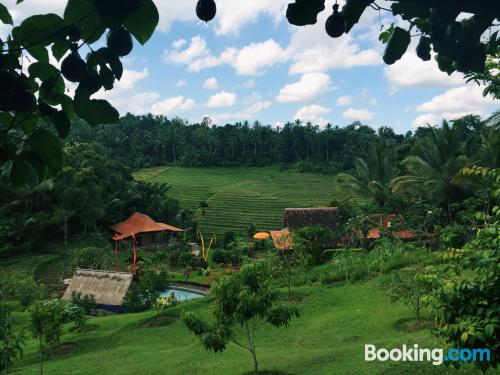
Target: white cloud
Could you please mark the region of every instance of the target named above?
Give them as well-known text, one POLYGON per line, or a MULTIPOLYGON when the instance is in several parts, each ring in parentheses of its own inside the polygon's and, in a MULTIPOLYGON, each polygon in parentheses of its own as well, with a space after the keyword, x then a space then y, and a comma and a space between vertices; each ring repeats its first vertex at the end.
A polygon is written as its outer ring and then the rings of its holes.
POLYGON ((213 90, 217 89, 219 86, 219 84, 216 78, 215 77, 211 77, 204 81, 203 86, 204 89, 213 90))
POLYGON ((177 64, 190 64, 199 59, 205 58, 210 55, 209 49, 207 48, 206 41, 199 35, 192 37, 188 47, 181 51, 177 48, 169 52, 165 50, 164 58, 168 61, 177 64))
POLYGON ((328 121, 321 116, 331 112, 328 108, 315 104, 303 107, 298 110, 295 115, 293 119, 303 120, 301 121, 309 122, 320 125, 325 125, 328 121))
POLYGON ((358 109, 350 108, 348 109, 342 113, 342 116, 347 119, 357 120, 362 121, 367 120, 371 120, 375 115, 375 113, 370 111, 367 109, 358 109))
POLYGON ((147 68, 145 68, 141 71, 129 70, 125 69, 121 78, 120 81, 116 81, 115 88, 112 90, 128 90, 134 88, 137 82, 141 81, 149 76, 149 72, 147 68))
MULTIPOLYGON (((291 74, 301 74, 315 72, 324 72, 334 69, 345 69, 357 66, 368 66, 381 64, 382 60, 379 51, 373 48, 363 49, 356 41, 354 36, 350 33, 339 38, 334 39, 328 36, 325 32, 324 27, 327 17, 331 14, 330 10, 333 4, 333 0, 328 0, 325 5, 327 10, 319 14, 317 23, 311 26, 295 28, 292 34, 290 43, 287 50, 293 62, 289 70, 291 74)), ((361 29, 359 24, 354 27, 358 31, 361 29)))
POLYGON ((352 105, 353 101, 351 96, 347 95, 346 96, 342 96, 337 99, 335 104, 338 106, 347 106, 352 105))
POLYGON ((235 0, 217 0, 217 6, 218 10, 217 15, 217 24, 216 31, 218 35, 231 34, 236 35, 242 26, 255 21, 257 18, 262 16, 262 13, 269 15, 277 22, 283 21, 286 7, 289 1, 287 0, 262 0, 242 1, 235 4, 235 0))
POLYGON ((206 105, 206 107, 210 108, 223 107, 229 107, 233 106, 236 102, 237 97, 236 94, 223 91, 220 92, 211 96, 208 101, 206 105))
POLYGON ((183 87, 187 85, 187 81, 183 79, 178 79, 175 85, 177 87, 183 87))
POLYGON ((248 97, 243 99, 242 103, 245 103, 245 107, 239 111, 222 113, 217 114, 208 116, 216 123, 220 123, 228 120, 239 121, 248 120, 256 118, 259 113, 271 106, 271 101, 265 100, 256 92, 248 97))
POLYGON ((288 58, 287 52, 277 43, 272 39, 259 43, 253 43, 240 49, 232 48, 226 49, 221 56, 221 60, 233 66, 240 75, 245 75, 256 76, 264 74, 267 68, 280 63, 286 62, 288 58))
POLYGON ((151 107, 151 113, 157 115, 164 115, 175 114, 178 112, 189 110, 195 108, 195 101, 190 98, 186 98, 183 96, 175 96, 177 97, 172 97, 162 101, 154 103, 151 107))
POLYGON ((172 42, 172 48, 177 50, 179 49, 187 43, 188 42, 184 39, 179 39, 172 42))
POLYGON ((92 96, 95 98, 108 100, 122 114, 127 112, 143 114, 149 112, 149 105, 159 98, 159 94, 155 92, 140 92, 137 88, 138 83, 149 77, 149 72, 147 68, 145 68, 141 71, 137 71, 128 69, 124 69, 122 77, 120 81, 115 81, 115 85, 113 89, 109 91, 101 90, 92 96))
POLYGON ((416 107, 416 111, 421 112, 465 112, 470 111, 476 113, 480 112, 484 109, 498 104, 492 97, 483 97, 482 93, 483 88, 474 84, 470 84, 462 87, 449 89, 444 94, 433 97, 430 101, 424 102, 416 107))
POLYGON ((331 85, 331 81, 328 74, 320 73, 309 73, 301 76, 300 80, 295 83, 285 85, 281 90, 276 100, 281 103, 311 101, 323 96, 329 91, 333 89, 331 85))
POLYGON ((287 52, 277 43, 272 39, 258 43, 252 43, 240 49, 232 47, 227 48, 218 56, 214 56, 207 46, 206 40, 199 35, 192 38, 188 46, 184 49, 173 49, 164 51, 164 60, 169 63, 173 63, 179 65, 187 65, 189 71, 195 72, 225 64, 229 64, 241 75, 257 76, 264 74, 267 68, 279 63, 287 61, 288 57, 287 52))
POLYGON ((410 46, 409 50, 399 61, 394 64, 384 68, 384 73, 390 85, 393 92, 403 88, 412 87, 438 87, 448 85, 455 85, 463 83, 463 75, 459 73, 455 73, 449 76, 445 73, 440 71, 435 60, 423 61, 415 54, 414 49, 410 46))
POLYGON ((245 88, 254 88, 256 84, 256 83, 255 79, 251 79, 246 81, 241 85, 245 88))
POLYGON ((483 116, 494 110, 498 107, 498 103, 491 97, 483 97, 482 93, 483 88, 474 84, 469 84, 461 87, 453 88, 449 89, 441 95, 437 95, 428 101, 416 106, 415 111, 423 114, 416 117, 412 124, 412 127, 424 126, 428 123, 432 125, 438 123, 443 119, 450 120, 470 114, 480 115, 483 116))

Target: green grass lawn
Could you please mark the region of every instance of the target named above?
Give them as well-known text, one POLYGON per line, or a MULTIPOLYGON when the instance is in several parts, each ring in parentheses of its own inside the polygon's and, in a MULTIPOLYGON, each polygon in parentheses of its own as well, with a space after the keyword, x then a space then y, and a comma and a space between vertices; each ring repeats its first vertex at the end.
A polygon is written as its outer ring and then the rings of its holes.
POLYGON ((196 168, 164 167, 163 169, 157 168, 147 169, 134 174, 136 179, 141 180, 168 183, 171 187, 171 194, 174 198, 178 199, 183 207, 196 210, 200 201, 206 201, 210 206, 203 221, 199 212, 197 212, 199 223, 206 233, 216 233, 220 234, 230 230, 240 234, 246 233, 248 225, 252 223, 256 225, 258 230, 274 230, 282 228, 283 220, 283 209, 289 207, 313 207, 326 205, 334 199, 342 198, 336 190, 331 176, 309 173, 301 173, 292 170, 280 171, 278 167, 230 168, 196 168))
MULTIPOLYGON (((295 294, 305 296, 300 304, 301 317, 294 320, 288 329, 260 328, 257 333, 257 351, 261 369, 282 374, 472 374, 480 373, 468 367, 459 371, 423 363, 364 362, 364 344, 369 343, 388 348, 417 343, 422 347, 441 347, 442 343, 437 340, 429 330, 410 332, 400 327, 402 322, 413 317, 404 306, 389 303, 388 298, 383 292, 381 278, 345 286, 306 286, 293 289, 295 294)), ((196 337, 190 333, 177 318, 181 310, 190 310, 206 316, 209 311, 209 298, 180 304, 169 312, 172 316, 167 325, 148 329, 145 324, 155 315, 152 311, 90 319, 88 331, 80 334, 66 333, 63 338, 62 354, 55 355, 45 364, 46 374, 132 374, 192 375, 199 374, 236 375, 248 373, 253 369, 250 354, 231 343, 223 354, 213 354, 204 350, 196 337)), ((16 362, 13 373, 38 374, 38 356, 35 340, 30 339, 26 348, 24 357, 16 362)), ((17 313, 18 326, 28 323, 26 313, 17 313)))

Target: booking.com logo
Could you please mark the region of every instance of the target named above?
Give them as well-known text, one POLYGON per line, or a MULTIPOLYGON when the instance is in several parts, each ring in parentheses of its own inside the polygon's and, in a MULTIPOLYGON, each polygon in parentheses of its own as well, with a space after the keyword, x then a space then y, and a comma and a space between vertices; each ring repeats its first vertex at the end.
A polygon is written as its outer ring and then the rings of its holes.
POLYGON ((486 348, 480 349, 469 349, 465 348, 461 349, 453 348, 449 349, 445 355, 444 349, 436 348, 431 349, 427 348, 420 348, 417 343, 412 346, 403 345, 399 348, 388 349, 384 348, 377 349, 375 345, 369 344, 365 344, 365 361, 392 361, 397 362, 401 361, 414 362, 432 362, 433 365, 440 365, 447 361, 456 362, 460 361, 462 362, 491 361, 491 350, 486 348))

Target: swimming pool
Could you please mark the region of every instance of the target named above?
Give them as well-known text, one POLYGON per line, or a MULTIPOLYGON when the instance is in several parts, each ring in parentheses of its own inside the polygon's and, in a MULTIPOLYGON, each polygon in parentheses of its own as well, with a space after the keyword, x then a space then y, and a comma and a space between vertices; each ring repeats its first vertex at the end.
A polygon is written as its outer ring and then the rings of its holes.
POLYGON ((167 297, 171 294, 174 293, 176 298, 179 302, 190 300, 203 297, 206 295, 204 294, 187 290, 175 288, 170 288, 161 293, 161 297, 167 297))

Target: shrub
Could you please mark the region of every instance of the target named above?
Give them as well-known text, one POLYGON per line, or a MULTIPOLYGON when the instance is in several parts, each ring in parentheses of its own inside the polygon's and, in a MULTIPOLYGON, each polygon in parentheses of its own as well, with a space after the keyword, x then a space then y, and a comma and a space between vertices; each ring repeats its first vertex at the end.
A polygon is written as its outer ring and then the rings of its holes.
POLYGON ((87 247, 82 249, 74 254, 74 259, 73 263, 75 268, 89 269, 98 270, 107 270, 111 268, 113 263, 113 253, 108 249, 104 249, 96 247, 87 247))
POLYGON ((13 332, 12 327, 13 320, 10 309, 6 304, 0 303, 0 374, 4 371, 8 372, 13 363, 13 360, 18 356, 22 354, 22 345, 24 344, 25 336, 23 332, 13 332))
POLYGON ((329 254, 324 251, 333 245, 334 241, 334 235, 330 230, 319 225, 315 225, 298 229, 294 233, 294 249, 304 254, 309 264, 315 265, 323 263, 329 258, 329 254))
POLYGON ((124 305, 129 311, 134 312, 143 311, 152 307, 160 296, 161 292, 168 288, 170 280, 169 275, 163 271, 159 273, 152 271, 145 271, 141 276, 139 280, 133 283, 124 299, 124 305))
POLYGON ((221 248, 216 248, 212 253, 212 260, 213 262, 218 264, 223 263, 227 263, 231 261, 231 252, 221 248))
POLYGON ((27 308, 36 301, 44 299, 46 295, 46 293, 44 285, 36 283, 33 279, 29 278, 19 279, 11 275, 5 274, 0 276, 0 300, 8 301, 9 300, 14 300, 19 301, 22 307, 27 308))
POLYGON ((76 291, 73 291, 71 297, 71 302, 76 305, 84 309, 84 310, 86 314, 90 314, 92 310, 96 309, 97 305, 97 303, 94 295, 90 294, 91 295, 84 295, 82 298, 82 294, 76 291))

